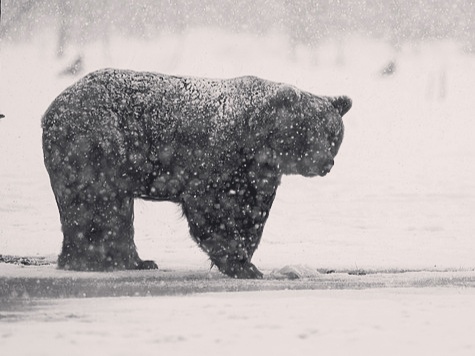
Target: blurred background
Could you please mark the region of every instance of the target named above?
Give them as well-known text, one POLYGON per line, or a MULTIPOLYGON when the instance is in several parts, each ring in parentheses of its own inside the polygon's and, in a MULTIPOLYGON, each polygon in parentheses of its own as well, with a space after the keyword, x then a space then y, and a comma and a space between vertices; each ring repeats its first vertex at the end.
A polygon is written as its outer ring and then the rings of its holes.
MULTIPOLYGON (((345 117, 346 135, 332 173, 323 179, 284 178, 266 228, 261 246, 254 258, 256 265, 269 269, 292 263, 304 263, 321 268, 412 269, 475 269, 475 164, 474 124, 475 56, 475 4, 470 0, 274 0, 200 0, 115 0, 2 0, 1 5, 0 44, 0 114, 6 115, 0 121, 0 254, 54 256, 59 252, 62 239, 57 211, 42 160, 40 120, 49 103, 66 87, 88 72, 105 66, 175 74, 227 78, 240 75, 256 75, 270 80, 286 82, 316 94, 332 95, 346 94, 352 97, 355 106, 345 117)), ((140 254, 170 268, 208 268, 206 258, 192 242, 178 208, 172 204, 136 202, 136 239, 140 254)))
POLYGON ((475 44, 474 5, 472 0, 457 0, 448 2, 441 0, 279 0, 243 0, 239 1, 225 0, 131 0, 127 1, 119 0, 2 0, 3 14, 1 36, 4 41, 21 41, 30 40, 41 32, 47 31, 56 33, 56 52, 60 57, 70 47, 81 47, 91 42, 100 41, 107 45, 111 36, 123 36, 142 39, 153 39, 165 33, 184 34, 198 27, 212 27, 236 33, 247 33, 263 35, 277 31, 286 36, 293 51, 299 45, 316 46, 324 40, 339 39, 356 34, 386 41, 397 50, 406 42, 433 39, 453 39, 461 42, 467 52, 473 52, 475 44))

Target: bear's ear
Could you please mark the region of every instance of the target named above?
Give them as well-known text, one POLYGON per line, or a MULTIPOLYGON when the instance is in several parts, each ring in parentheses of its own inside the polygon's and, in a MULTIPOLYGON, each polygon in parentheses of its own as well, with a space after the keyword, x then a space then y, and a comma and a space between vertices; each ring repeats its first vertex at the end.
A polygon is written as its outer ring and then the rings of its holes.
POLYGON ((289 115, 282 115, 284 112, 291 111, 294 106, 300 101, 301 93, 297 88, 284 84, 279 84, 276 88, 274 84, 268 87, 272 89, 265 93, 266 95, 262 97, 255 109, 250 115, 249 124, 252 128, 258 128, 260 131, 265 132, 267 128, 272 128, 284 117, 289 115))
POLYGON ((330 97, 329 99, 333 106, 339 113, 342 116, 348 112, 351 109, 352 105, 352 101, 349 97, 345 96, 340 96, 336 97, 330 97))
POLYGON ((290 107, 291 106, 300 100, 300 91, 294 87, 290 86, 291 85, 282 84, 278 89, 275 94, 270 103, 274 108, 290 107))

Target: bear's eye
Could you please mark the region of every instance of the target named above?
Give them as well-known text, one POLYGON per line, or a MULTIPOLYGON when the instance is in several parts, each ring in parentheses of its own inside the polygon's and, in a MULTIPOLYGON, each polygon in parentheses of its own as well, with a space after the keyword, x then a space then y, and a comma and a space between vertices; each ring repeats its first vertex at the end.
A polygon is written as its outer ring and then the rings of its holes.
POLYGON ((329 136, 333 138, 339 136, 342 129, 342 127, 341 122, 334 118, 331 118, 328 122, 327 127, 328 133, 329 131, 329 136))
POLYGON ((341 129, 333 127, 329 130, 328 139, 329 137, 330 141, 334 141, 337 140, 341 129))
POLYGON ((327 140, 330 146, 329 149, 336 147, 339 140, 339 136, 332 133, 328 133, 326 136, 327 140))

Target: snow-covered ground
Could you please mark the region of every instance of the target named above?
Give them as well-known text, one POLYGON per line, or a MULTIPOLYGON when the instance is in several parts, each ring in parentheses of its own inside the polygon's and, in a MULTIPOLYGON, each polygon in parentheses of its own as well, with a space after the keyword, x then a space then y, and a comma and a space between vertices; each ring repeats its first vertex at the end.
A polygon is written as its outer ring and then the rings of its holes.
POLYGON ((475 289, 457 291, 442 289, 391 290, 348 291, 302 291, 298 293, 287 291, 203 294, 183 296, 151 298, 104 298, 37 301, 23 307, 22 312, 4 313, 5 319, 0 325, 0 344, 4 355, 228 355, 400 355, 473 355, 475 351, 474 327, 475 323, 475 289))
MULTIPOLYGON (((227 77, 250 74, 295 85, 316 94, 346 94, 353 98, 353 109, 345 116, 346 134, 333 171, 324 178, 284 177, 253 263, 266 273, 286 265, 301 264, 314 269, 341 270, 434 270, 469 271, 475 270, 475 164, 474 121, 475 58, 463 54, 454 43, 407 44, 397 55, 383 43, 356 38, 322 44, 316 53, 301 47, 292 55, 284 37, 276 33, 260 37, 201 29, 179 36, 169 34, 151 42, 114 38, 107 44, 96 43, 81 49, 87 71, 108 66, 196 76, 227 77), (383 78, 379 73, 391 59, 396 61, 395 75, 383 78)), ((277 354, 291 352, 337 354, 474 354, 474 290, 436 287, 430 289, 266 292, 207 294, 182 297, 45 300, 0 307, 0 348, 8 354, 59 354, 98 350, 113 354, 143 353, 156 350, 185 354, 197 350, 240 354, 256 347, 277 354)), ((34 41, 15 45, 3 43, 0 52, 0 112, 6 116, 0 122, 0 254, 53 257, 59 253, 62 238, 57 210, 42 161, 40 117, 54 97, 77 78, 57 76, 66 63, 55 59, 53 36, 39 34, 34 41)), ((178 208, 174 204, 136 202, 136 241, 141 258, 154 259, 161 269, 205 273, 210 267, 205 255, 192 242, 178 208)), ((0 263, 0 275, 16 273, 0 263)), ((28 268, 15 267, 21 276, 28 268)), ((46 274, 54 277, 58 271, 46 270, 46 274)))

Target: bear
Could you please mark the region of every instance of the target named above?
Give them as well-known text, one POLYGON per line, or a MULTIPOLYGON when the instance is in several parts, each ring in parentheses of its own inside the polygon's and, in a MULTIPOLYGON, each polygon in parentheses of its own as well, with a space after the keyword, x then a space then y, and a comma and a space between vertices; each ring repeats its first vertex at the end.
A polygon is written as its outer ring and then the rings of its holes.
POLYGON ((190 235, 208 256, 213 266, 226 275, 235 278, 261 279, 263 275, 250 261, 260 242, 264 227, 283 175, 297 174, 307 177, 324 176, 330 172, 343 138, 344 129, 342 117, 352 107, 352 100, 346 96, 318 96, 289 85, 249 76, 227 79, 212 79, 113 69, 102 69, 87 75, 65 90, 53 101, 42 117, 42 141, 45 164, 59 212, 63 235, 62 249, 58 259, 58 268, 85 271, 108 271, 126 269, 157 269, 156 262, 139 259, 134 240, 134 200, 170 201, 179 204, 188 223, 190 235))

